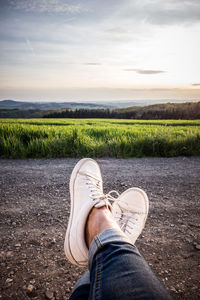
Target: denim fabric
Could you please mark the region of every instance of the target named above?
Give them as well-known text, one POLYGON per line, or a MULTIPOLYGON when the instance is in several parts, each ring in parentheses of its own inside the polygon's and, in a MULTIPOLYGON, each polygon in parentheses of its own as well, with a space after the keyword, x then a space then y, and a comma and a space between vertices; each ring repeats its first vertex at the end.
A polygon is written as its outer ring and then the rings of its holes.
POLYGON ((73 293, 77 288, 78 290, 79 286, 88 285, 90 285, 90 273, 88 270, 76 283, 73 289, 73 293))
POLYGON ((120 230, 114 229, 108 229, 98 234, 100 235, 95 236, 90 246, 89 250, 88 265, 88 269, 91 270, 93 259, 93 258, 95 255, 103 246, 112 242, 120 242, 118 241, 124 242, 131 243, 131 242, 127 236, 120 230))
POLYGON ((172 299, 165 288, 157 278, 148 265, 135 246, 131 244, 124 234, 114 229, 109 229, 95 237, 91 244, 89 251, 90 284, 88 281, 88 273, 82 279, 74 290, 69 300, 81 299, 84 300, 111 300, 120 299, 124 300, 135 299, 155 299, 157 300, 172 299))

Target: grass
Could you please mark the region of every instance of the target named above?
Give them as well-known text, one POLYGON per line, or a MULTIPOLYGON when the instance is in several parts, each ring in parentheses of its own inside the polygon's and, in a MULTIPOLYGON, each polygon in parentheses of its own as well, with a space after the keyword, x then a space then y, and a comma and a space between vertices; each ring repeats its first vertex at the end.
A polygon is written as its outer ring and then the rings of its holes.
POLYGON ((168 157, 184 155, 188 156, 195 155, 200 155, 200 120, 191 121, 177 120, 166 120, 152 121, 140 120, 78 119, 0 119, 0 157, 5 158, 46 158, 69 157, 111 157, 122 158, 152 156, 168 157))

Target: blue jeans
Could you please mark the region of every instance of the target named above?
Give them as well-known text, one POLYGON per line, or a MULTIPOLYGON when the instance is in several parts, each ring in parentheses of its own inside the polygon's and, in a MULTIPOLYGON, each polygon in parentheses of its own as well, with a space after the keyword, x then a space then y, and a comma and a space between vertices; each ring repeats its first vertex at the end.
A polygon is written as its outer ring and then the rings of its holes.
POLYGON ((78 281, 75 286, 72 294, 69 300, 101 300, 111 300, 120 299, 124 300, 135 299, 154 299, 158 300, 165 299, 172 299, 165 288, 152 271, 145 260, 140 254, 135 246, 131 244, 128 238, 119 231, 114 229, 108 229, 96 236, 91 243, 89 251, 89 271, 84 274, 78 281))

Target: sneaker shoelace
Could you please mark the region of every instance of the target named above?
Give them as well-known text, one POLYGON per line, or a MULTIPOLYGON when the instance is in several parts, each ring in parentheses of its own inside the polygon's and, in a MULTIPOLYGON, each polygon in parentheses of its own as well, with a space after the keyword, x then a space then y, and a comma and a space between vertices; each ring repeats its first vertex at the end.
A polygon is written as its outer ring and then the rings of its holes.
POLYGON ((108 194, 104 194, 101 188, 101 181, 96 178, 93 176, 88 174, 82 173, 82 175, 84 175, 86 179, 86 184, 91 192, 90 196, 92 200, 96 202, 95 207, 101 207, 104 205, 108 208, 110 205, 109 201, 114 202, 119 206, 121 212, 116 211, 114 217, 123 232, 127 232, 128 234, 132 234, 132 232, 131 232, 138 223, 138 217, 139 219, 139 215, 143 214, 140 212, 134 211, 134 213, 127 209, 121 207, 119 201, 120 203, 120 198, 119 200, 120 194, 115 190, 111 190, 108 194), (116 194, 116 197, 113 197, 112 194, 116 194))
POLYGON ((139 216, 143 213, 135 211, 133 212, 135 213, 128 211, 130 210, 125 210, 125 209, 121 207, 119 203, 117 203, 121 211, 121 212, 116 211, 115 214, 115 219, 119 225, 122 231, 127 233, 131 235, 132 233, 133 235, 133 231, 138 224, 139 218, 139 216))
POLYGON ((119 194, 117 191, 113 190, 106 194, 104 194, 101 188, 101 181, 91 175, 83 173, 81 174, 84 175, 85 175, 86 180, 86 184, 88 187, 91 193, 90 196, 92 200, 96 202, 95 207, 101 207, 104 205, 108 208, 110 205, 109 201, 114 201, 118 199, 119 195, 119 194), (117 196, 117 198, 113 197, 112 194, 118 195, 117 196))

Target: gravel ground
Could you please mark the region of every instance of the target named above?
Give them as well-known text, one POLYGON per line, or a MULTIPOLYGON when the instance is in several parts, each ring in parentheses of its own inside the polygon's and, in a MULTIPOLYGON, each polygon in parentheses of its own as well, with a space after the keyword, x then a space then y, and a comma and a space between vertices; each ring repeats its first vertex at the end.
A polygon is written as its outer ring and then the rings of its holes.
MULTIPOLYGON (((71 172, 77 160, 73 159, 49 159, 9 160, 0 160, 0 247, 0 268, 1 272, 0 285, 0 299, 68 299, 75 282, 86 269, 75 267, 65 260, 63 246, 65 232, 69 215, 70 202, 68 185, 71 172)), ((144 230, 137 242, 137 246, 155 272, 176 299, 200 299, 200 248, 199 231, 200 227, 199 210, 200 180, 200 157, 180 157, 176 158, 164 158, 120 159, 98 159, 102 172, 105 192, 115 189, 121 192, 130 187, 135 186, 142 188, 147 192, 150 200, 150 213, 144 230)))

